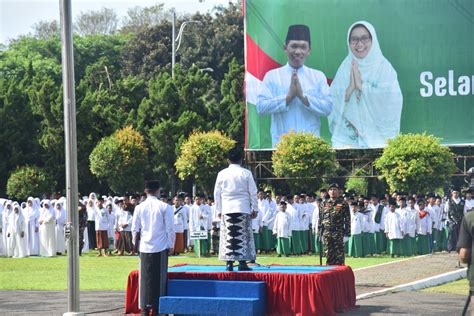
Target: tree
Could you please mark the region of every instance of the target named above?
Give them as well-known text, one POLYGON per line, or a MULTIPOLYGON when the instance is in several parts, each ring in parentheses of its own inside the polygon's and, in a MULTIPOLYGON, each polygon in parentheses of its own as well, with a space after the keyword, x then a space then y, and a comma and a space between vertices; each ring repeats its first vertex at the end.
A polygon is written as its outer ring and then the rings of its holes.
POLYGON ((346 191, 354 191, 356 194, 361 195, 367 195, 368 191, 369 181, 365 178, 361 178, 364 174, 363 170, 359 169, 358 170, 354 170, 354 171, 347 181, 345 187, 346 191))
POLYGON ((191 134, 187 140, 181 145, 180 154, 175 164, 178 175, 181 180, 188 178, 192 178, 201 189, 207 193, 212 192, 213 187, 218 171, 226 166, 226 153, 235 146, 235 141, 225 135, 219 131, 213 131, 207 132, 199 132, 191 134))
POLYGON ((433 192, 442 187, 450 178, 455 170, 455 165, 453 159, 453 155, 449 148, 440 145, 440 140, 432 135, 420 134, 402 134, 389 141, 381 156, 375 162, 375 167, 381 171, 381 178, 386 180, 392 192, 399 191, 403 191, 413 193, 420 193, 433 192))
POLYGON ((282 136, 272 156, 273 166, 274 173, 278 176, 288 178, 288 182, 291 188, 295 190, 313 190, 320 187, 322 183, 322 178, 332 175, 336 168, 335 153, 331 146, 321 139, 310 133, 295 133, 291 132, 282 136))
POLYGON ((33 32, 33 37, 39 39, 48 40, 46 39, 54 38, 59 39, 60 33, 60 26, 58 21, 57 20, 47 21, 42 20, 34 24, 32 28, 33 28, 34 34, 33 32))
POLYGON ((244 142, 244 96, 243 92, 244 74, 243 65, 239 65, 236 58, 234 58, 229 65, 229 69, 221 83, 221 100, 216 111, 212 111, 214 115, 213 119, 216 123, 215 128, 219 130, 224 131, 243 148, 244 142))
POLYGON ((134 130, 129 126, 116 132, 112 135, 101 140, 94 149, 90 155, 90 166, 91 172, 99 178, 106 181, 112 190, 117 193, 136 192, 140 191, 143 187, 144 177, 144 170, 143 166, 147 164, 147 149, 142 135, 134 130))
POLYGON ((119 22, 118 17, 114 9, 107 8, 103 8, 99 11, 93 11, 81 12, 77 17, 74 26, 77 33, 82 36, 87 35, 106 35, 115 33, 119 22))
POLYGON ((137 31, 156 26, 164 20, 169 20, 171 17, 171 10, 164 10, 164 3, 160 3, 149 7, 144 7, 136 6, 127 10, 127 16, 123 19, 122 23, 121 32, 126 33, 137 32, 137 31))
POLYGON ((10 176, 7 183, 7 188, 6 192, 9 197, 18 199, 19 200, 26 200, 30 196, 39 196, 50 193, 54 188, 54 182, 50 176, 44 171, 46 170, 33 166, 24 166, 15 170, 10 176))
POLYGON ((138 124, 137 129, 145 136, 150 149, 150 163, 154 166, 153 171, 156 176, 161 179, 168 179, 169 183, 164 182, 164 186, 168 184, 170 189, 174 193, 177 181, 175 163, 180 151, 181 145, 193 131, 208 131, 212 125, 209 115, 210 110, 215 108, 214 89, 215 83, 209 75, 202 72, 195 66, 185 72, 177 64, 174 78, 168 73, 161 73, 149 82, 148 97, 143 100, 138 109, 138 124))

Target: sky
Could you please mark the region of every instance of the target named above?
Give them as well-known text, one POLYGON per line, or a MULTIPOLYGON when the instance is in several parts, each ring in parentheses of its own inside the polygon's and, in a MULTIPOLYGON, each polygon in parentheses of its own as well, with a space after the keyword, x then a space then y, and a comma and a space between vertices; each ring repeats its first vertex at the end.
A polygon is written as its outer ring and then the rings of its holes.
MULTIPOLYGON (((59 6, 60 0, 0 0, 0 43, 7 44, 9 39, 13 39, 21 35, 32 32, 32 25, 42 20, 48 21, 59 20, 59 6)), ((119 17, 125 16, 128 8, 138 6, 144 7, 151 6, 157 3, 164 3, 166 9, 175 8, 177 12, 193 13, 197 11, 203 12, 207 12, 217 5, 227 5, 230 0, 164 0, 160 1, 154 0, 71 0, 72 4, 72 11, 73 19, 78 13, 93 10, 99 10, 104 7, 115 9, 119 17)))

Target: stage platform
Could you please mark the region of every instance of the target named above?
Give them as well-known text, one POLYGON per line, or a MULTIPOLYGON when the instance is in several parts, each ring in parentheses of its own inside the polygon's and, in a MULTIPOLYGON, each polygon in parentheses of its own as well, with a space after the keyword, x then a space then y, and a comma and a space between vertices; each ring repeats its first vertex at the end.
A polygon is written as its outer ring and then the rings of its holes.
MULTIPOLYGON (((225 272, 225 265, 190 265, 182 264, 168 268, 168 279, 206 280, 245 281, 264 281, 266 285, 266 296, 267 302, 266 307, 267 315, 336 315, 336 312, 341 312, 355 308, 356 297, 355 290, 355 279, 352 269, 347 266, 302 266, 286 265, 252 266, 253 271, 243 272, 225 272)), ((138 304, 138 271, 132 271, 129 275, 126 298, 126 313, 139 313, 138 304)))

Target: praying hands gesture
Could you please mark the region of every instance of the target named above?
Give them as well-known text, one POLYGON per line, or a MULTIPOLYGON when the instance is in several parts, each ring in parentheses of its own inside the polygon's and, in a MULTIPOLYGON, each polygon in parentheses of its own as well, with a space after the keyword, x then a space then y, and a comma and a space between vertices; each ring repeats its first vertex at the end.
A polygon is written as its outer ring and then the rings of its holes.
POLYGON ((304 95, 296 70, 293 70, 289 90, 286 98, 286 102, 287 106, 296 96, 305 106, 309 107, 309 103, 308 98, 304 95))
POLYGON ((362 92, 362 86, 363 82, 362 81, 360 72, 358 68, 357 60, 353 60, 352 62, 350 78, 350 82, 345 94, 345 102, 348 102, 353 92, 356 91, 357 95, 356 97, 358 102, 360 101, 360 97, 362 92))

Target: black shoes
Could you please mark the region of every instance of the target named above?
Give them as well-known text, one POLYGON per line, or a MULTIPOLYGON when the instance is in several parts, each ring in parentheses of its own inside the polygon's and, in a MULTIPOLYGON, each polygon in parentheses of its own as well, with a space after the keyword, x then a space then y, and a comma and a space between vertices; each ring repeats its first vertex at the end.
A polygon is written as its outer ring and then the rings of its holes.
POLYGON ((248 266, 246 262, 244 261, 239 261, 238 270, 239 271, 251 271, 253 270, 249 267, 248 266))

